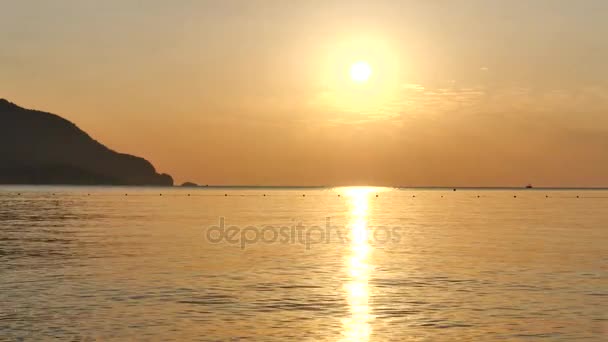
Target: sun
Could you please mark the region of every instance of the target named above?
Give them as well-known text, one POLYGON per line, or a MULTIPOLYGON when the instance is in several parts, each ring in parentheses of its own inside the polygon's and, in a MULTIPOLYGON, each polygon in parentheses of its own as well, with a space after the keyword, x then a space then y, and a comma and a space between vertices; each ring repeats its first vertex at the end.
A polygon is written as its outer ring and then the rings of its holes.
POLYGON ((373 71, 369 63, 365 61, 357 61, 351 65, 350 70, 350 76, 353 81, 359 83, 364 83, 368 81, 372 75, 373 71))

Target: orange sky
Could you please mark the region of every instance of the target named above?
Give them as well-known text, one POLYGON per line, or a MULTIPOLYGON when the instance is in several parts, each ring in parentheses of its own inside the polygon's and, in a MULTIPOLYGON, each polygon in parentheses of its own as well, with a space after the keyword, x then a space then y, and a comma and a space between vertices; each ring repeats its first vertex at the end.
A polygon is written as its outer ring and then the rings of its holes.
POLYGON ((534 184, 540 186, 608 186, 608 20, 608 2, 600 0, 478 1, 169 1, 35 1, 25 0, 2 5, 0 12, 0 96, 22 106, 60 114, 114 150, 142 156, 153 162, 159 171, 171 173, 177 182, 194 181, 203 184, 303 185, 417 185, 480 186, 534 184), (374 73, 366 84, 354 84, 347 70, 357 60, 368 60, 374 73))

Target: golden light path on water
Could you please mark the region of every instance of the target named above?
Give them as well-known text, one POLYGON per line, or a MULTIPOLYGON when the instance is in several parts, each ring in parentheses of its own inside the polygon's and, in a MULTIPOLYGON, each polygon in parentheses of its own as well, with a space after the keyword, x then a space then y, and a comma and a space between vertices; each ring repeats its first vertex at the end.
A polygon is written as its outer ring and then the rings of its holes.
POLYGON ((371 312, 369 301, 369 279, 372 268, 368 259, 372 251, 368 238, 369 195, 378 189, 374 188, 361 187, 363 188, 348 188, 344 190, 344 195, 348 198, 351 209, 351 217, 349 222, 350 236, 350 255, 346 258, 347 266, 346 264, 350 279, 344 286, 350 309, 351 316, 343 321, 343 329, 344 341, 368 341, 370 337, 371 333, 370 321, 374 318, 371 312))

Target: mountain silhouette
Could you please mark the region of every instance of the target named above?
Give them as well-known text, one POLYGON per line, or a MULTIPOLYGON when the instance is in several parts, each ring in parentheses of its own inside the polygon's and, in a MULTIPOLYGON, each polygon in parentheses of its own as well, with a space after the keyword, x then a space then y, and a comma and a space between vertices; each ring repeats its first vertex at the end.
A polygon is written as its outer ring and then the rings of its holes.
POLYGON ((173 186, 173 178, 166 174, 158 174, 152 164, 143 158, 115 152, 93 139, 73 123, 54 114, 22 108, 4 99, 0 99, 0 184, 64 184, 87 185, 146 185, 173 186))

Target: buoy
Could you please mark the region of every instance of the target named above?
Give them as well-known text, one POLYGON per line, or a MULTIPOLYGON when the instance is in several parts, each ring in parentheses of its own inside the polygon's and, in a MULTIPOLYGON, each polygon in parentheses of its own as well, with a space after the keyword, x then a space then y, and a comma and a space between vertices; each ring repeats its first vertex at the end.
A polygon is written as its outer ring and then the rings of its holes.
POLYGON ((225 196, 228 196, 226 193, 225 196))
POLYGON ((517 198, 517 196, 515 195, 512 197, 517 198))
POLYGON ((301 196, 305 197, 307 195, 304 194, 301 196))
POLYGON ((379 197, 378 193, 377 195, 376 193, 376 197, 379 197))

